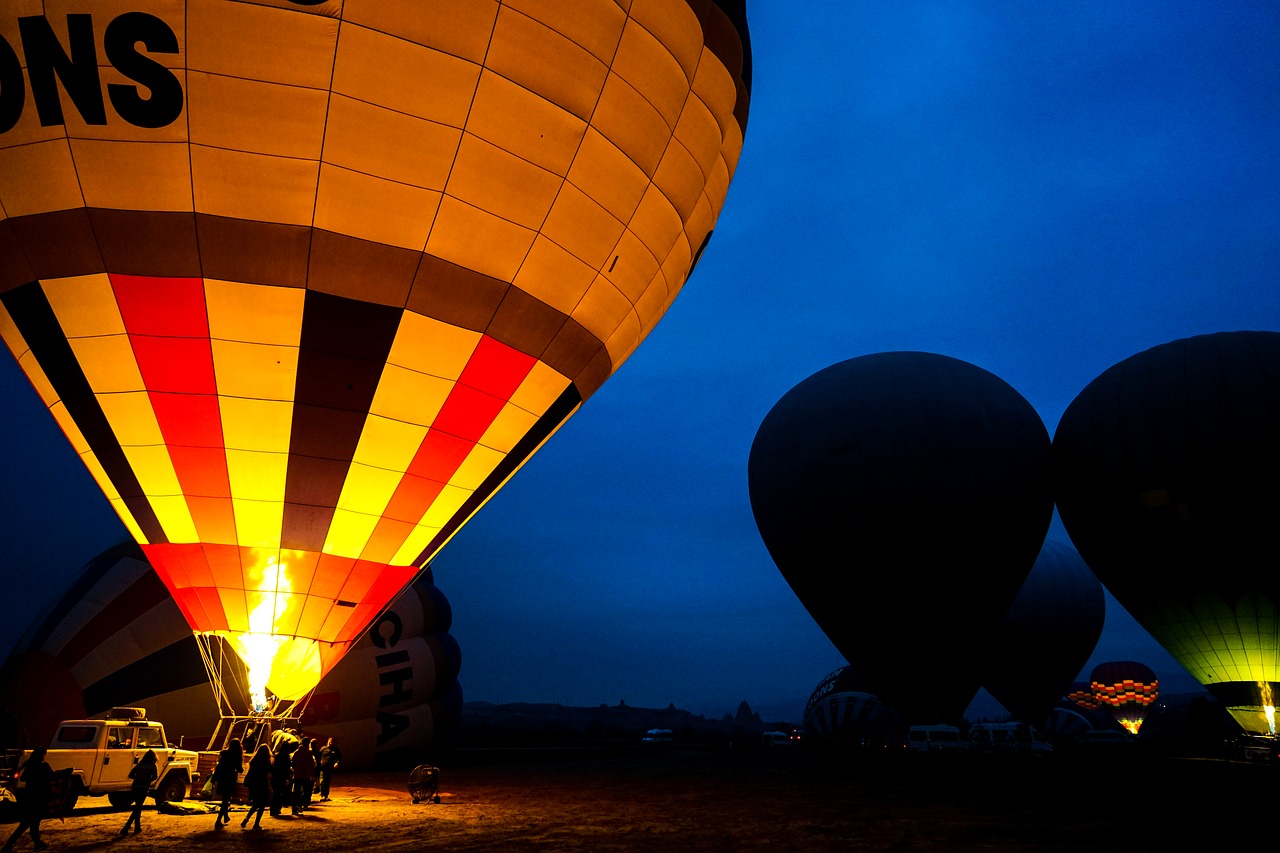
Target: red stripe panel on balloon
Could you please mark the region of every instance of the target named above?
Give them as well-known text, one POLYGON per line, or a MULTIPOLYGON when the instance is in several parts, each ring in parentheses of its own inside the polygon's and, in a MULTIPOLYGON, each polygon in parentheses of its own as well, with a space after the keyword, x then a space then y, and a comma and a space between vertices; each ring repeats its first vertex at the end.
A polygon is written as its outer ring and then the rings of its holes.
POLYGON ((202 279, 195 278, 166 278, 113 275, 109 277, 160 430, 201 542, 234 543, 236 539, 230 484, 227 473, 217 391, 202 279))
POLYGON ((371 561, 279 549, 263 549, 243 547, 211 547, 198 544, 143 545, 150 562, 167 585, 183 613, 197 630, 247 632, 249 600, 241 586, 242 566, 263 565, 270 556, 286 567, 293 586, 285 595, 293 609, 275 622, 275 633, 317 639, 323 636, 341 644, 355 640, 368 622, 393 599, 420 571, 414 566, 392 566, 371 561), (235 583, 221 583, 218 578, 234 577, 235 583))
POLYGON ((537 359, 483 335, 457 382, 451 390, 376 526, 363 553, 366 558, 385 562, 390 561, 497 417, 533 367, 537 359))

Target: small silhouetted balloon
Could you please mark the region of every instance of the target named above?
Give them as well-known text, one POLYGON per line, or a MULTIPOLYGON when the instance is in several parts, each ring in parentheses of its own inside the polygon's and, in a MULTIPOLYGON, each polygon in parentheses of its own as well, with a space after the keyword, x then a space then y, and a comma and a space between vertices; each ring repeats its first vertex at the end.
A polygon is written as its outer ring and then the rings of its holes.
POLYGON ((1016 719, 1039 726, 1066 692, 1090 657, 1101 634, 1105 617, 1105 598, 1102 585, 1070 544, 1047 538, 1024 585, 1002 619, 985 666, 984 686, 1016 719))

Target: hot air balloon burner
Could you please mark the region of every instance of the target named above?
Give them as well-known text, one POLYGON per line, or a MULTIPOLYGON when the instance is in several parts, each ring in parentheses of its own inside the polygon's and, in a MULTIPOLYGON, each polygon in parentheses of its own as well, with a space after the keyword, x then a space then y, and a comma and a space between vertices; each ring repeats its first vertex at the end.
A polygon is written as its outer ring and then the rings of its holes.
POLYGON ((297 729, 311 692, 298 699, 285 699, 265 690, 260 702, 252 698, 248 668, 231 641, 216 632, 195 634, 219 713, 219 720, 209 740, 210 748, 225 747, 233 737, 239 738, 246 750, 268 740, 275 731, 283 729, 297 729))
POLYGON ((1260 690, 1262 711, 1267 723, 1269 734, 1274 737, 1276 733, 1275 708, 1272 687, 1270 682, 1266 681, 1259 681, 1258 683, 1260 690))
POLYGON ((1099 705, 1108 711, 1116 722, 1131 734, 1138 735, 1148 710, 1155 702, 1159 694, 1159 684, 1152 671, 1144 665, 1131 662, 1119 662, 1099 665, 1092 674, 1091 685, 1099 705), (1138 673, 1138 677, 1120 677, 1117 673, 1117 668, 1125 668, 1138 673))

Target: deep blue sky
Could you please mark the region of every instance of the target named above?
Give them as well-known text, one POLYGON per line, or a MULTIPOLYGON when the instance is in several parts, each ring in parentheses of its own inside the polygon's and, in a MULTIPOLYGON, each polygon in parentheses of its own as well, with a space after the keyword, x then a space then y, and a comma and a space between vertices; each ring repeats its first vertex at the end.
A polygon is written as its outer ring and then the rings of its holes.
MULTIPOLYGON (((1136 352, 1179 337, 1224 330, 1280 328, 1280 8, 1271 2, 1063 2, 1039 3, 827 3, 749 2, 755 83, 746 148, 717 231, 685 291, 648 341, 439 556, 434 575, 454 607, 467 699, 682 707, 719 716, 745 699, 770 713, 796 716, 816 682, 843 661, 776 571, 756 531, 747 496, 745 463, 755 430, 771 406, 793 385, 829 364, 874 351, 924 350, 967 360, 1004 378, 1034 405, 1051 433, 1073 396, 1107 367, 1136 352)), ((0 643, 7 647, 84 562, 124 532, 10 360, 0 364, 0 462, 3 548, 11 597, 0 618, 0 643)), ((1109 599, 1108 626, 1091 662, 1133 658, 1152 665, 1168 690, 1195 684, 1109 599)))

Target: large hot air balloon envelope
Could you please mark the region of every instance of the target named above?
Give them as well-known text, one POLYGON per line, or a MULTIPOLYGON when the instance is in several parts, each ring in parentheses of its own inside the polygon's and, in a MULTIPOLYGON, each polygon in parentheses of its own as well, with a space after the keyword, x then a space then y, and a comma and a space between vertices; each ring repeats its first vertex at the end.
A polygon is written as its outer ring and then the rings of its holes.
MULTIPOLYGON (((177 606, 134 542, 110 548, 90 561, 46 611, 37 617, 0 670, 0 711, 9 745, 46 745, 62 719, 101 716, 117 706, 140 706, 164 724, 171 741, 204 744, 219 723, 218 705, 211 694, 198 643, 177 606)), ((426 571, 392 603, 316 688, 301 720, 306 734, 339 739, 346 767, 356 768, 403 755, 421 756, 429 749, 446 748, 462 708, 457 678, 462 655, 450 633, 452 608, 426 571)), ((223 687, 244 691, 242 670, 223 687)))
POLYGON ((984 664, 984 687, 1018 720, 1039 725, 1069 689, 1092 653, 1101 634, 1106 615, 1103 587, 1071 545, 1048 538, 1015 600, 1001 620, 984 664))
POLYGON ((1064 413, 1054 438, 1057 499, 1062 520, 1081 555, 1116 598, 1248 731, 1270 732, 1267 715, 1280 684, 1280 574, 1276 570, 1274 526, 1280 514, 1280 332, 1227 332, 1178 340, 1134 355, 1104 372, 1081 392, 1064 413))
POLYGON ((138 0, 125 6, 78 0, 54 4, 17 0, 0 13, 0 334, 196 631, 229 639, 278 700, 303 697, 429 558, 638 346, 678 294, 715 226, 741 151, 748 104, 749 54, 742 0, 654 0, 650 2, 500 3, 489 0, 138 0))
POLYGON ((821 370, 788 391, 763 420, 751 448, 748 470, 751 505, 762 537, 780 571, 820 627, 879 698, 898 709, 908 723, 959 719, 981 684, 981 656, 1000 617, 1005 613, 1036 558, 1053 512, 1048 479, 1049 436, 1034 409, 1007 383, 985 370, 956 359, 928 353, 896 352, 858 357, 821 370))

